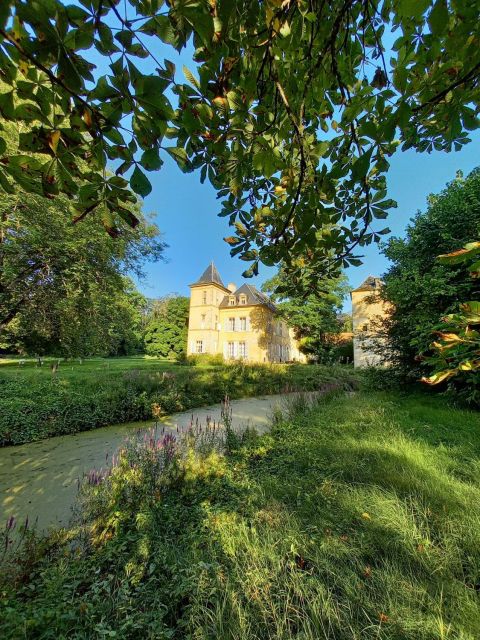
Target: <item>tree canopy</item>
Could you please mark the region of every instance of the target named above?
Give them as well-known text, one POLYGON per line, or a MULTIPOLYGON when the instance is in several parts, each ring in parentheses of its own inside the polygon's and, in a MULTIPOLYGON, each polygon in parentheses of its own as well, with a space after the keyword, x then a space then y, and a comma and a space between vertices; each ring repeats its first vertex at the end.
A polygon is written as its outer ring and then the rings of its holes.
POLYGON ((132 208, 140 222, 135 229, 126 229, 119 238, 112 239, 92 218, 74 226, 68 211, 68 202, 64 196, 48 202, 36 194, 5 195, 0 202, 0 320, 1 348, 31 353, 53 353, 65 355, 115 355, 130 352, 141 345, 141 308, 145 301, 135 289, 127 274, 141 276, 144 259, 157 260, 162 257, 165 245, 159 237, 158 229, 142 217, 138 204, 132 208))
POLYGON ((385 285, 381 293, 392 305, 392 313, 385 326, 391 351, 387 355, 385 344, 380 345, 382 352, 402 369, 416 378, 431 371, 428 361, 418 358, 419 354, 427 355, 431 352, 432 332, 446 314, 457 312, 459 303, 478 298, 478 283, 468 275, 468 268, 459 261, 452 264, 437 259, 437 255, 452 252, 480 234, 480 170, 476 169, 465 179, 460 173, 441 193, 429 196, 427 211, 415 215, 407 229, 405 238, 392 238, 383 251, 392 264, 384 277, 385 285))
POLYGON ((343 330, 344 319, 340 315, 344 298, 349 293, 345 275, 324 278, 319 282, 315 291, 306 296, 301 290, 296 296, 293 292, 294 287, 290 285, 288 271, 282 266, 276 275, 262 284, 262 291, 269 294, 276 303, 278 309, 294 329, 296 338, 300 341, 300 348, 302 352, 321 359, 325 357, 334 345, 335 340, 334 336, 343 330), (291 291, 290 295, 286 296, 282 291, 291 291))
POLYGON ((115 217, 135 226, 136 218, 125 204, 149 193, 152 185, 145 172, 159 170, 169 154, 184 172, 199 169, 202 182, 208 178, 222 200, 220 215, 227 217, 235 231, 227 240, 233 252, 250 264, 245 275, 256 274, 260 261, 270 265, 284 260, 291 273, 301 273, 308 264, 310 287, 327 268, 358 263, 360 247, 382 238, 382 221, 395 204, 387 195, 386 178, 390 157, 398 147, 422 151, 459 149, 469 141, 468 132, 479 126, 480 27, 477 3, 466 0, 289 0, 127 0, 82 0, 75 5, 53 0, 3 0, 0 9, 0 77, 5 86, 0 93, 0 115, 25 126, 18 135, 18 148, 9 154, 0 139, 0 187, 10 193, 15 187, 40 191, 50 199, 61 192, 71 198, 79 218, 91 213, 101 219, 111 234, 116 234, 115 217), (192 47, 192 65, 180 76, 171 60, 156 55, 158 40, 172 50, 192 47), (117 167, 115 176, 105 172, 110 161, 117 167))
POLYGON ((144 337, 146 354, 163 357, 178 357, 186 353, 187 344, 189 309, 189 298, 183 296, 171 295, 154 301, 146 326, 144 337))

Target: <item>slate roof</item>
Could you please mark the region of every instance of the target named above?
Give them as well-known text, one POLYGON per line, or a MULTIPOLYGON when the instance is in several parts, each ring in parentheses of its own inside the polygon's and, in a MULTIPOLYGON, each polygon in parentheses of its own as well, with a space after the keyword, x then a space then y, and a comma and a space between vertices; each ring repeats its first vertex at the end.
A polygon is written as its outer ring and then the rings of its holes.
POLYGON ((368 276, 360 286, 353 290, 354 292, 363 291, 372 291, 378 289, 382 286, 383 282, 379 277, 372 276, 368 276))
POLYGON ((219 285, 225 289, 227 289, 224 284, 218 271, 216 267, 212 261, 197 281, 190 285, 191 286, 214 283, 219 285))
POLYGON ((233 293, 226 295, 220 304, 220 308, 223 308, 236 306, 252 306, 265 305, 271 310, 276 312, 276 307, 272 301, 268 297, 253 286, 248 284, 244 284, 233 293), (239 305, 239 296, 243 294, 246 296, 246 303, 243 305, 239 305), (230 296, 235 296, 236 300, 236 305, 230 305, 229 302, 230 296))

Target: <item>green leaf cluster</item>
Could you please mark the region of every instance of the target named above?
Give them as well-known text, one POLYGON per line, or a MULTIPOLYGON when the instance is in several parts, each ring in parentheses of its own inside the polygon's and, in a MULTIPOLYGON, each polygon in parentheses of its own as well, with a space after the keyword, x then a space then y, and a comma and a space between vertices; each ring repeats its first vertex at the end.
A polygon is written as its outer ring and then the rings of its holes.
POLYGON ((183 171, 199 170, 202 183, 208 178, 222 200, 222 212, 236 228, 232 252, 251 264, 245 272, 248 277, 258 272, 259 263, 273 264, 289 258, 309 260, 312 287, 326 269, 359 264, 361 247, 379 240, 387 230, 374 221, 384 219, 395 204, 388 196, 386 179, 391 155, 399 148, 423 151, 459 149, 469 141, 469 132, 478 128, 480 68, 478 6, 469 0, 371 0, 367 2, 310 0, 254 2, 250 0, 198 2, 194 1, 169 2, 130 0, 121 11, 116 2, 85 0, 70 6, 59 0, 12 0, 2 4, 0 20, 0 114, 4 122, 16 122, 23 127, 16 152, 6 152, 0 138, 0 187, 9 193, 16 188, 42 193, 47 199, 66 194, 77 207, 79 216, 95 213, 113 236, 117 231, 110 218, 120 215, 125 225, 137 224, 125 204, 134 202, 132 191, 145 198, 153 189, 147 172, 159 170, 168 154, 183 171), (158 39, 166 50, 192 47, 193 61, 180 75, 168 57, 161 62, 154 52, 158 39), (26 151, 38 154, 37 162, 24 161, 26 151), (105 172, 110 162, 116 167, 115 178, 105 172), (102 73, 94 64, 101 55, 102 73), (271 212, 258 218, 259 208, 271 212))
POLYGON ((439 318, 458 313, 459 305, 466 300, 474 300, 478 295, 478 283, 476 279, 469 277, 469 263, 463 263, 464 256, 470 256, 471 269, 476 269, 478 243, 471 243, 471 238, 480 237, 480 171, 477 169, 464 179, 460 173, 440 194, 429 195, 427 211, 415 215, 408 227, 405 238, 392 238, 384 248, 384 255, 393 263, 383 278, 385 283, 382 294, 391 305, 392 311, 383 328, 390 346, 388 357, 404 374, 414 379, 431 374, 433 363, 428 359, 431 354, 432 330, 444 331, 445 327, 439 318), (437 259, 438 253, 451 254, 443 259, 437 259), (468 249, 457 250, 463 244, 467 244, 468 249), (425 356, 419 359, 418 354, 425 356))

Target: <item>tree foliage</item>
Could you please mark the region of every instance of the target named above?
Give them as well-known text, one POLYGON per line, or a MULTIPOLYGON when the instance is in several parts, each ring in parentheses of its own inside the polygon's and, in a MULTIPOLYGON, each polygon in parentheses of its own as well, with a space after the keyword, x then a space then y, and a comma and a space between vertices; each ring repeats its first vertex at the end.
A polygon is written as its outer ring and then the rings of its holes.
POLYGON ((179 357, 186 353, 188 329, 189 307, 189 298, 175 295, 165 297, 155 301, 150 313, 150 317, 145 330, 144 340, 146 353, 150 355, 165 357, 179 357))
POLYGON ((260 260, 268 265, 284 260, 294 274, 310 265, 310 287, 326 267, 359 263, 354 253, 386 232, 377 225, 395 203, 387 197, 386 177, 390 157, 398 147, 422 151, 458 149, 469 141, 468 132, 479 127, 480 28, 477 3, 466 0, 278 0, 178 0, 128 0, 121 7, 118 0, 80 0, 79 5, 66 5, 59 0, 3 0, 0 9, 0 75, 7 88, 0 92, 0 113, 4 119, 23 124, 14 153, 8 153, 0 140, 0 186, 9 193, 16 187, 40 191, 49 199, 62 192, 70 197, 79 217, 94 213, 113 235, 116 231, 115 217, 135 226, 136 218, 124 203, 134 201, 132 191, 145 197, 152 188, 146 172, 160 170, 166 156, 172 157, 183 172, 198 169, 202 182, 208 178, 222 200, 221 215, 229 218, 235 233, 227 239, 234 254, 250 263, 246 276, 256 274, 260 260), (171 60, 156 58, 159 40, 166 51, 191 46, 194 51, 191 69, 183 68, 183 79, 171 60), (117 173, 109 176, 104 169, 112 161, 117 173), (38 160, 27 155, 31 150, 42 155, 38 160))
POLYGON ((287 269, 281 267, 278 273, 263 284, 262 291, 269 294, 276 303, 277 307, 288 322, 294 328, 296 337, 300 342, 301 352, 323 360, 335 346, 335 335, 340 333, 343 329, 344 320, 339 317, 343 302, 348 290, 345 275, 326 278, 319 282, 315 291, 306 296, 301 291, 294 295, 293 288, 288 282, 289 278, 287 269), (291 291, 287 297, 282 291, 291 291))
POLYGON ((40 196, 30 194, 4 196, 0 204, 0 318, 1 348, 30 353, 52 353, 70 356, 99 354, 106 355, 126 354, 141 346, 141 308, 146 301, 135 289, 127 274, 141 275, 144 259, 160 259, 165 245, 158 237, 158 229, 143 218, 138 205, 133 209, 140 221, 135 229, 126 229, 120 238, 113 239, 92 219, 86 219, 80 224, 72 224, 66 199, 62 196, 53 201, 46 201, 40 196))
MULTIPOLYGON (((433 353, 428 359, 428 364, 434 368, 433 374, 422 379, 429 385, 437 385, 448 380, 453 380, 471 402, 480 403, 480 300, 472 300, 460 304, 456 311, 445 316, 435 332, 436 339, 431 346, 433 353)), ((440 255, 438 259, 442 264, 451 265, 467 265, 471 276, 477 279, 480 275, 480 242, 473 242, 460 249, 448 254, 440 255)))
POLYGON ((415 378, 430 372, 431 368, 428 360, 418 358, 419 353, 425 356, 431 355, 432 331, 439 318, 458 311, 458 306, 462 301, 475 299, 478 293, 478 283, 470 277, 464 265, 460 263, 449 265, 437 259, 438 253, 450 253, 480 234, 480 170, 474 170, 465 180, 460 174, 438 195, 430 195, 426 212, 416 214, 407 229, 405 238, 392 238, 384 249, 385 256, 393 263, 384 278, 385 284, 381 294, 392 306, 392 312, 383 329, 387 335, 390 350, 386 354, 385 345, 382 341, 382 352, 405 372, 415 378))

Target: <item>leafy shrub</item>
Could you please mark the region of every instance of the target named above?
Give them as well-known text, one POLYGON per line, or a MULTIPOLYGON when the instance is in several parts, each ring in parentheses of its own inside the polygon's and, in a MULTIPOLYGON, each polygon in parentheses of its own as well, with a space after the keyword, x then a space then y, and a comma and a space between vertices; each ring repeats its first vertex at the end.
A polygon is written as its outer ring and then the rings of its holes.
POLYGON ((331 351, 331 355, 334 362, 340 363, 344 364, 353 363, 354 351, 353 343, 353 339, 346 340, 340 341, 333 345, 331 351))
POLYGON ((424 213, 417 213, 408 226, 404 238, 391 238, 383 250, 391 265, 384 277, 385 285, 381 294, 391 305, 391 315, 381 323, 380 331, 388 337, 388 350, 386 354, 383 334, 379 345, 380 353, 397 366, 403 368, 406 374, 417 380, 433 372, 429 360, 417 358, 420 353, 427 355, 431 354, 432 330, 440 317, 457 312, 459 303, 478 299, 478 280, 466 277, 465 267, 459 262, 449 263, 437 259, 438 253, 447 254, 458 249, 461 245, 479 237, 480 229, 480 169, 476 168, 468 177, 464 178, 459 174, 441 193, 429 197, 427 209, 424 213))
POLYGON ((224 364, 224 357, 220 354, 196 354, 187 356, 187 363, 194 366, 220 366, 224 364))
MULTIPOLYGON (((443 317, 434 334, 436 339, 431 346, 431 355, 425 359, 428 364, 433 367, 433 374, 422 378, 423 382, 434 386, 449 381, 450 390, 457 391, 459 395, 470 403, 478 406, 480 402, 480 321, 480 303, 477 299, 462 303, 454 312, 443 317)), ((477 279, 480 275, 480 242, 470 242, 461 249, 449 254, 439 256, 439 261, 444 264, 457 265, 467 263, 471 277, 477 279)))
POLYGON ((361 370, 360 377, 364 388, 372 391, 387 390, 395 390, 404 389, 412 385, 412 381, 406 377, 403 370, 392 367, 380 367, 370 366, 361 370))

